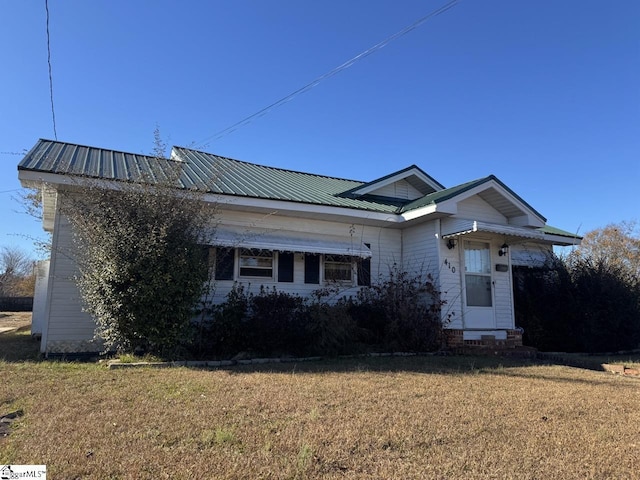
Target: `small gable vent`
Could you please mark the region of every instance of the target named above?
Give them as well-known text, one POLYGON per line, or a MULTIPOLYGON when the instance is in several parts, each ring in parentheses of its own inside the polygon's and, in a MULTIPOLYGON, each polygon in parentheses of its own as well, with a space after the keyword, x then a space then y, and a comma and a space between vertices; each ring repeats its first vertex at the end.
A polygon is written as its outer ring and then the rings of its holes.
POLYGON ((400 199, 409 199, 409 192, 408 183, 404 181, 399 181, 401 182, 395 182, 394 187, 395 185, 395 193, 394 197, 400 199))

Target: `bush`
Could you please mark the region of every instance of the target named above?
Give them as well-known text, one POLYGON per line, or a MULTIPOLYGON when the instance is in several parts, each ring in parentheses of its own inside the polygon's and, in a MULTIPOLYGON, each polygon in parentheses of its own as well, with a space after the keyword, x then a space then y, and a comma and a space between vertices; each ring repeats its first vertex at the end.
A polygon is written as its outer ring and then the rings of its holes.
POLYGON ((373 286, 361 288, 356 298, 342 297, 338 286, 316 290, 308 299, 263 287, 255 294, 248 294, 242 285, 236 283, 222 304, 211 307, 209 314, 210 319, 198 336, 200 356, 230 356, 243 351, 263 355, 331 355, 360 353, 364 351, 431 351, 440 348, 442 335, 441 308, 443 304, 430 276, 413 277, 394 268, 387 279, 373 286))
POLYGON ((306 304, 304 319, 307 338, 306 353, 313 355, 334 355, 355 353, 360 351, 357 334, 357 325, 350 313, 350 307, 352 303, 350 298, 341 298, 334 302, 328 301, 340 292, 336 289, 330 288, 317 290, 306 304))
POLYGON ((401 271, 394 265, 390 270, 388 278, 370 287, 364 288, 358 293, 353 311, 357 316, 359 327, 368 330, 374 342, 386 350, 417 351, 432 351, 440 348, 442 339, 442 329, 441 312, 444 302, 435 286, 431 275, 410 275, 406 272, 401 271))
POLYGON ((634 349, 640 347, 640 284, 614 265, 601 261, 596 261, 586 258, 575 257, 564 261, 556 258, 552 259, 546 267, 537 269, 515 268, 514 272, 516 323, 525 329, 524 343, 546 351, 590 352, 594 353, 634 349))
POLYGON ((205 314, 209 313, 210 318, 208 323, 203 324, 199 338, 200 355, 205 357, 210 355, 225 356, 232 355, 247 348, 248 344, 249 297, 246 293, 243 285, 235 283, 223 303, 212 306, 205 314))
POLYGON ((248 334, 249 340, 247 349, 263 354, 285 354, 302 353, 308 341, 306 337, 305 327, 303 318, 306 310, 305 301, 302 297, 277 291, 275 287, 268 289, 261 286, 259 293, 248 297, 249 319, 247 323, 249 329, 248 334))

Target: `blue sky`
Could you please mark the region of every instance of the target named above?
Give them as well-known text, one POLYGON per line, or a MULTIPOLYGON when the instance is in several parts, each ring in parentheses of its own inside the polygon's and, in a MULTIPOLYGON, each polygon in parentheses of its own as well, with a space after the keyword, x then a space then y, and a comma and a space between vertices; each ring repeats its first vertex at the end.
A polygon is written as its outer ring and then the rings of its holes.
MULTIPOLYGON (((581 234, 608 223, 640 218, 640 2, 633 0, 609 2, 587 0, 483 1, 461 0, 457 5, 306 92, 230 134, 212 141, 211 136, 283 97, 445 4, 447 1, 295 0, 129 1, 49 0, 53 89, 58 140, 141 153, 151 152, 155 125, 170 145, 192 146, 224 156, 277 167, 367 181, 415 164, 448 187, 493 173, 547 218, 550 225, 581 234)), ((30 149, 39 138, 54 138, 48 80, 44 0, 5 0, 0 3, 0 67, 0 245, 32 246, 26 237, 40 235, 41 227, 34 219, 14 212, 21 207, 12 198, 20 187, 16 167, 24 150, 30 149)))

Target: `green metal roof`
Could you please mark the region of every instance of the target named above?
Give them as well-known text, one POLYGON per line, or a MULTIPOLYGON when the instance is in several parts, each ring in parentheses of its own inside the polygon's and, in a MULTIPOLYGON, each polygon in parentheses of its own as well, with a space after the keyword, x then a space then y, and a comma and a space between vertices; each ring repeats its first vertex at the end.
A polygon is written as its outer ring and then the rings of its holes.
POLYGON ((153 182, 171 179, 179 167, 179 178, 176 186, 180 188, 196 188, 219 194, 305 203, 349 208, 387 213, 397 213, 399 204, 391 199, 341 196, 342 193, 365 184, 363 182, 311 174, 258 165, 181 147, 173 147, 172 160, 56 141, 40 139, 19 164, 17 169, 46 173, 124 181, 136 181, 153 182))
MULTIPOLYGON (((386 213, 399 214, 425 206, 443 202, 490 181, 496 182, 544 221, 544 218, 516 194, 493 175, 428 194, 418 199, 411 201, 368 195, 350 195, 356 189, 377 182, 363 182, 263 166, 182 147, 173 147, 171 159, 167 159, 50 140, 40 139, 19 164, 17 169, 38 172, 125 181, 152 182, 175 179, 176 171, 180 174, 175 186, 182 188, 195 188, 217 194, 331 206, 386 213)), ((567 232, 555 229, 556 235, 573 236, 567 232)))
POLYGON ((172 177, 176 165, 173 161, 149 156, 49 140, 40 139, 18 165, 18 170, 26 170, 47 173, 127 181, 162 181, 172 177))
POLYGON ((562 230, 558 228, 546 225, 538 230, 546 234, 561 236, 570 238, 575 239, 581 239, 584 238, 576 234, 571 233, 567 231, 562 230))
POLYGON ((363 182, 275 168, 249 163, 181 147, 174 147, 173 153, 188 166, 184 171, 189 180, 201 188, 204 187, 212 193, 288 201, 393 213, 397 212, 397 205, 391 201, 386 202, 381 199, 352 198, 341 196, 342 193, 364 184, 363 182))

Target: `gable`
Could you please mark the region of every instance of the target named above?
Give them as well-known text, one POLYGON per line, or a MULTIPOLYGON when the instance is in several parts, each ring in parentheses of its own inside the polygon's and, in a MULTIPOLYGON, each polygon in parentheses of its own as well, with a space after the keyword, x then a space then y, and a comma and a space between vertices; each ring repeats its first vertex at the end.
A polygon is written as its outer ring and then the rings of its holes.
POLYGON ((493 209, 505 218, 508 225, 539 228, 544 226, 546 219, 507 186, 494 176, 490 176, 431 194, 407 204, 402 209, 402 213, 405 220, 412 220, 427 214, 434 214, 440 217, 453 215, 461 216, 460 207, 475 210, 475 214, 486 214, 491 215, 493 209), (470 203, 464 201, 474 197, 478 197, 470 203), (478 202, 479 198, 483 202, 478 202))
POLYGON ((344 193, 357 198, 366 196, 371 197, 379 197, 405 201, 412 201, 441 190, 445 188, 442 185, 415 165, 406 168, 362 185, 352 189, 344 193))

